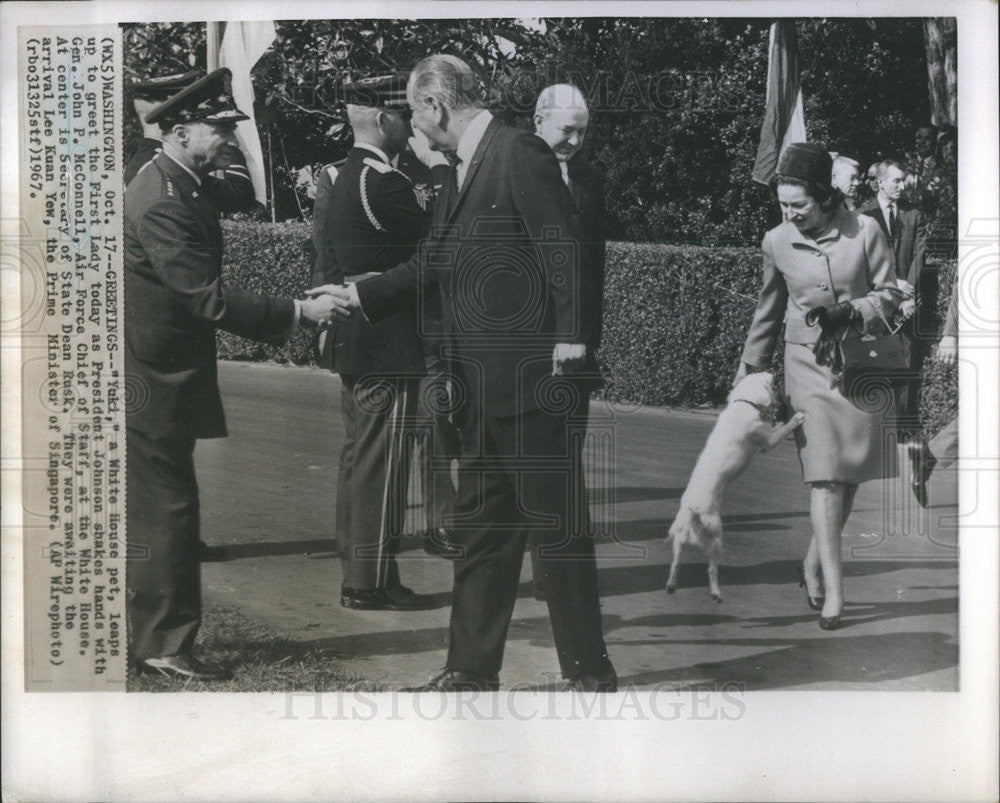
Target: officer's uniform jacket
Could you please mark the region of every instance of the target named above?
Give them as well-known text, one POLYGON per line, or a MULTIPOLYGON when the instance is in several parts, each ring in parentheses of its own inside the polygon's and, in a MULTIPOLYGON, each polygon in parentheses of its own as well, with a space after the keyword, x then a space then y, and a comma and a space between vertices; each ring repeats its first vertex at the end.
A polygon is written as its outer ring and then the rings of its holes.
MULTIPOLYGON (((316 245, 318 252, 328 254, 317 259, 325 266, 321 281, 336 284, 361 276, 381 273, 408 259, 427 233, 431 213, 421 205, 410 179, 373 150, 356 145, 350 152, 334 183, 326 209, 322 233, 316 245)), ((339 374, 357 377, 369 374, 396 375, 403 374, 422 375, 425 371, 416 304, 412 304, 377 323, 371 323, 359 314, 337 324, 333 339, 333 367, 339 374)))
MULTIPOLYGON (((202 191, 210 197, 219 212, 237 212, 250 210, 256 205, 256 199, 245 157, 239 148, 231 148, 232 160, 221 178, 213 175, 202 177, 202 191)), ((162 150, 162 141, 144 136, 136 151, 125 167, 123 178, 126 188, 139 172, 146 168, 162 150)))
POLYGON ((124 202, 125 364, 128 395, 127 426, 153 437, 198 438, 222 437, 227 431, 217 382, 215 329, 222 329, 244 337, 275 343, 284 342, 294 324, 295 310, 292 299, 274 299, 224 284, 221 273, 223 241, 216 208, 192 174, 162 152, 127 186, 124 202))

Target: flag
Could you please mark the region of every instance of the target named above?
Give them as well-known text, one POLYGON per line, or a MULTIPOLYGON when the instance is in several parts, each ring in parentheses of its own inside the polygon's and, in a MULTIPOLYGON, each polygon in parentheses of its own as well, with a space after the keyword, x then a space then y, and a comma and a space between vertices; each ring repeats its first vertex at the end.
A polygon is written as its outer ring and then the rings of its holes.
POLYGON ((752 176, 753 180, 766 185, 773 178, 781 151, 789 143, 806 141, 796 36, 793 20, 779 20, 772 24, 770 31, 769 56, 765 110, 760 141, 752 176))
POLYGON ((207 66, 209 71, 222 67, 228 67, 232 73, 232 93, 238 108, 251 119, 237 123, 236 137, 247 162, 257 201, 266 205, 267 195, 265 170, 261 144, 254 116, 254 97, 250 70, 270 46, 276 37, 276 31, 273 21, 255 22, 207 22, 207 66))

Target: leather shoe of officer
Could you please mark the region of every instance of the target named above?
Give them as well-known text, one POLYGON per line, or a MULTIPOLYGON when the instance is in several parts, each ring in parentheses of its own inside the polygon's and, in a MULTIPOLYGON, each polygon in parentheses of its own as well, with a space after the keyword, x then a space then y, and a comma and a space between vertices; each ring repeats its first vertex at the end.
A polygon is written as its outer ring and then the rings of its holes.
POLYGON ((565 691, 612 693, 618 691, 618 680, 616 674, 612 668, 609 675, 601 677, 585 673, 568 681, 565 691))
POLYGON ((464 550, 455 543, 447 529, 443 527, 429 528, 425 533, 423 539, 423 549, 427 554, 451 560, 456 559, 462 556, 464 550))
POLYGON ((499 675, 483 676, 459 670, 445 669, 426 683, 416 687, 404 688, 403 691, 410 692, 452 692, 475 691, 497 691, 499 687, 499 675))
POLYGON ((150 674, 157 673, 170 677, 190 678, 205 681, 218 681, 231 679, 233 675, 231 671, 217 664, 203 662, 188 653, 154 658, 149 658, 139 661, 137 667, 140 673, 150 674))
POLYGON ((376 610, 407 611, 426 610, 433 607, 433 601, 430 595, 418 594, 408 587, 398 585, 380 589, 355 589, 344 586, 341 590, 341 603, 343 607, 359 610, 376 610))

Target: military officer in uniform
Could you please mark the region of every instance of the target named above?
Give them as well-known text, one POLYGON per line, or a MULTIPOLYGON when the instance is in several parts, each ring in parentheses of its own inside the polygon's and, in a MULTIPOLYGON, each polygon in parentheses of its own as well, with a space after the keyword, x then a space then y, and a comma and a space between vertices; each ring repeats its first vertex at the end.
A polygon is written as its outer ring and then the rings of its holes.
MULTIPOLYGON (((196 70, 185 73, 158 77, 134 84, 132 88, 133 105, 143 130, 143 136, 138 148, 126 166, 124 173, 124 180, 126 187, 142 169, 147 166, 162 149, 162 138, 159 124, 147 122, 146 117, 163 102, 204 76, 203 71, 196 70)), ((244 155, 237 145, 226 145, 229 152, 229 165, 217 175, 203 176, 203 188, 220 212, 237 212, 252 210, 256 203, 254 190, 244 155)))
MULTIPOLYGON (((338 516, 344 572, 340 604, 349 608, 372 610, 415 610, 429 608, 430 599, 402 585, 396 557, 406 510, 409 461, 417 436, 415 421, 419 383, 425 372, 424 353, 419 335, 417 306, 412 306, 374 325, 358 315, 337 325, 330 344, 333 365, 343 381, 341 404, 345 433, 338 485, 338 516)), ((391 164, 412 134, 405 94, 406 74, 359 80, 342 87, 355 142, 332 185, 316 247, 318 268, 314 275, 314 284, 348 284, 362 275, 380 272, 408 258, 428 231, 429 214, 407 176, 391 164)))
POLYGON ((225 679, 230 673, 222 667, 197 660, 192 649, 201 618, 199 563, 199 500, 192 458, 196 439, 226 436, 226 427, 216 376, 215 329, 263 341, 283 343, 299 321, 327 324, 335 307, 329 295, 303 301, 269 297, 224 285, 221 275, 223 241, 216 206, 203 187, 206 173, 228 166, 236 121, 247 118, 237 109, 228 88, 230 70, 220 69, 188 85, 148 114, 147 121, 161 126, 163 149, 127 186, 124 203, 125 344, 128 510, 127 606, 130 659, 139 670, 207 680, 225 679))

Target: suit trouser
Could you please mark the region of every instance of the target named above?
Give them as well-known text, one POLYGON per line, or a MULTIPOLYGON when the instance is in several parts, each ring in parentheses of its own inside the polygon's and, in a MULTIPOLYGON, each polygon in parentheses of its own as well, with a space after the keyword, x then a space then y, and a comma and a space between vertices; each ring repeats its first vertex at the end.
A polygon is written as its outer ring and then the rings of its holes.
POLYGON ((449 526, 454 509, 456 492, 452 479, 451 462, 460 457, 460 435, 457 425, 450 419, 451 401, 448 385, 449 377, 444 360, 438 356, 429 354, 425 360, 427 375, 421 380, 418 394, 417 417, 420 436, 420 453, 421 489, 427 528, 432 529, 449 526))
POLYGON ((946 468, 957 462, 958 457, 959 435, 958 422, 957 416, 951 420, 930 440, 928 445, 931 453, 937 461, 937 467, 946 468))
POLYGON ((586 531, 574 536, 570 534, 569 498, 579 467, 567 442, 567 416, 534 409, 518 416, 498 417, 480 414, 468 404, 461 413, 462 443, 454 538, 464 549, 464 556, 455 562, 448 668, 488 676, 499 673, 511 616, 518 592, 520 571, 529 533, 539 547, 538 567, 547 589, 547 603, 561 670, 565 677, 573 678, 586 673, 603 679, 613 672, 603 640, 593 539, 586 531))
POLYGON ((905 432, 918 432, 921 427, 920 398, 923 380, 923 372, 924 364, 933 347, 933 339, 921 336, 904 336, 903 340, 909 375, 908 380, 900 388, 897 399, 898 421, 899 427, 905 432))
POLYGON ((338 483, 338 520, 345 501, 349 509, 346 513, 346 540, 340 551, 344 568, 344 587, 366 590, 399 585, 400 581, 395 555, 398 550, 406 513, 409 470, 416 438, 415 415, 419 377, 356 377, 341 375, 342 383, 341 405, 345 424, 345 449, 349 449, 349 470, 344 477, 342 453, 341 479, 338 483))
MULTIPOLYGON (((590 394, 596 385, 591 378, 573 381, 574 403, 568 423, 568 435, 570 447, 573 451, 574 469, 576 481, 570 496, 570 532, 575 538, 583 531, 593 536, 593 530, 590 517, 585 471, 583 465, 583 455, 590 416, 590 394)), ((541 570, 538 564, 538 544, 534 538, 529 538, 529 547, 533 580, 537 591, 544 591, 544 583, 540 580, 541 570)))
POLYGON ((201 621, 199 538, 199 501, 193 459, 195 441, 191 439, 154 439, 133 429, 127 429, 127 567, 126 572, 128 627, 131 656, 135 661, 190 652, 201 621))

